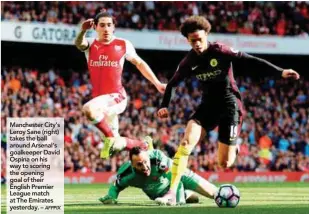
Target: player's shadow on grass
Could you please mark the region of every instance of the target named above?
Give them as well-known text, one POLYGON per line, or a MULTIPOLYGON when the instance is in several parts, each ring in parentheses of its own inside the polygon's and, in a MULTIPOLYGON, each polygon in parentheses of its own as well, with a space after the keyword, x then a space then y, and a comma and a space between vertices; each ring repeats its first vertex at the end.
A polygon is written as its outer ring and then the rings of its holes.
POLYGON ((65 207, 72 207, 77 205, 83 207, 90 206, 88 205, 94 206, 109 207, 113 207, 117 208, 115 207, 130 206, 138 206, 136 207, 143 206, 155 206, 159 207, 160 206, 154 203, 144 203, 146 204, 140 203, 133 203, 129 202, 131 203, 126 203, 110 204, 94 203, 79 203, 69 204, 65 204, 65 207))
MULTIPOLYGON (((140 203, 136 202, 136 203, 131 202, 125 203, 127 202, 123 202, 115 204, 111 204, 93 203, 77 203, 65 204, 65 207, 73 207, 77 205, 83 207, 89 206, 89 205, 93 206, 108 207, 116 207, 114 208, 120 207, 118 208, 125 206, 145 207, 169 207, 167 206, 161 206, 155 203, 156 202, 150 203, 140 203)), ((190 205, 182 205, 180 206, 174 206, 177 207, 190 207, 190 205)))
POLYGON ((129 202, 131 203, 119 203, 115 206, 119 205, 117 206, 144 206, 151 207, 153 206, 158 207, 159 205, 154 202, 153 203, 149 202, 151 203, 135 203, 129 202))
POLYGON ((76 207, 77 205, 82 207, 93 206, 102 206, 102 204, 98 203, 97 204, 91 203, 69 203, 71 204, 66 203, 65 206, 66 207, 76 207))

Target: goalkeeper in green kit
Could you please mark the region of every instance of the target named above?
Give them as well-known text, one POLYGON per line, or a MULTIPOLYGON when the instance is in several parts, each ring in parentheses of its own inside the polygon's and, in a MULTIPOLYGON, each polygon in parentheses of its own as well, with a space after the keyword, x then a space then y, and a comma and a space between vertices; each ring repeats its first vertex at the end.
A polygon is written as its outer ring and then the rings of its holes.
MULTIPOLYGON (((130 161, 125 163, 118 169, 116 181, 110 187, 107 195, 98 199, 103 203, 108 204, 117 203, 118 196, 121 191, 130 186, 142 189, 145 194, 152 200, 153 200, 166 194, 170 188, 171 178, 171 174, 170 170, 172 165, 172 159, 168 158, 164 153, 159 150, 151 150, 147 151, 143 150, 139 147, 135 147, 130 150, 130 161)), ((176 195, 178 204, 195 203, 199 201, 197 196, 194 192, 198 193, 208 198, 212 199, 217 189, 217 187, 195 173, 187 169, 185 173, 182 177, 176 195)))

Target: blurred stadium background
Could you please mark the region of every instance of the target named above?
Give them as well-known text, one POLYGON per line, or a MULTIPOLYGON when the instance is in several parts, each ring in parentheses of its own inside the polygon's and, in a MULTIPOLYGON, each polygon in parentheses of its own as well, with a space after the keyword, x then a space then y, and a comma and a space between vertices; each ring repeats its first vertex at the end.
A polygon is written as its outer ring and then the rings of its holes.
MULTIPOLYGON (((90 98, 91 87, 84 55, 73 46, 73 40, 79 29, 79 24, 85 19, 94 17, 100 9, 105 8, 116 17, 118 23, 116 35, 130 40, 134 45, 138 53, 150 66, 162 82, 167 82, 189 47, 177 30, 185 18, 191 15, 204 15, 212 25, 210 40, 222 42, 235 48, 264 58, 284 68, 292 68, 300 73, 301 78, 297 83, 274 77, 273 72, 244 64, 234 64, 235 76, 245 104, 246 114, 239 139, 242 143, 241 152, 234 167, 224 172, 219 169, 216 161, 217 139, 218 135, 216 130, 212 131, 202 143, 196 147, 189 161, 189 167, 214 182, 309 181, 309 75, 307 62, 309 58, 309 2, 122 2, 37 2, 1 2, 1 44, 2 48, 1 67, 1 156, 2 163, 1 182, 5 183, 6 157, 6 117, 65 117, 65 183, 104 183, 112 181, 116 171, 121 164, 128 160, 127 152, 119 153, 110 160, 99 160, 99 151, 102 146, 98 132, 87 120, 81 112, 82 105, 90 98)), ((153 86, 148 83, 135 68, 127 63, 123 75, 123 81, 129 96, 128 109, 120 116, 120 129, 122 135, 134 138, 141 138, 146 135, 152 135, 155 147, 172 157, 183 133, 186 121, 200 101, 200 94, 197 81, 193 79, 182 83, 178 88, 171 105, 171 117, 163 121, 154 116, 162 97, 153 86)), ((92 31, 87 36, 95 36, 92 31)))

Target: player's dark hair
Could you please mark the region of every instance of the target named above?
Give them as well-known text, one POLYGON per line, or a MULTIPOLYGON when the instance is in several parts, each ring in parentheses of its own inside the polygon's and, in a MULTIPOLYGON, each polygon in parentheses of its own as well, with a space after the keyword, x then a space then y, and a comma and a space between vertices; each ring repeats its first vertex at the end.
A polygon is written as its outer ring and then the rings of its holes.
POLYGON ((112 18, 113 24, 116 25, 116 21, 115 17, 114 17, 105 10, 107 9, 102 9, 101 12, 100 12, 95 16, 94 20, 94 24, 97 25, 99 21, 100 18, 105 17, 112 18))
POLYGON ((142 151, 141 147, 134 147, 130 150, 129 154, 130 160, 132 160, 132 156, 135 155, 139 155, 143 150, 142 151))
POLYGON ((189 33, 192 33, 199 30, 205 30, 206 33, 209 33, 211 29, 211 25, 207 19, 202 16, 192 16, 188 18, 184 21, 184 22, 180 27, 181 34, 185 37, 187 38, 189 33))

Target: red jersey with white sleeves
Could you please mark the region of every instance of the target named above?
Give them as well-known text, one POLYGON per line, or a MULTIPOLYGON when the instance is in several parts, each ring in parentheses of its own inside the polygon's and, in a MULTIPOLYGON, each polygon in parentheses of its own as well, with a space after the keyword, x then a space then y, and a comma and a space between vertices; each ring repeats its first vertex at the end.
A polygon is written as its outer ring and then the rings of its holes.
POLYGON ((89 44, 89 48, 85 52, 88 65, 88 69, 90 73, 90 78, 92 85, 92 96, 95 97, 106 94, 116 93, 120 93, 123 89, 122 80, 122 74, 124 62, 125 59, 129 60, 136 57, 136 52, 131 42, 127 40, 114 37, 110 43, 106 44, 100 42, 96 39, 88 39, 89 44))

